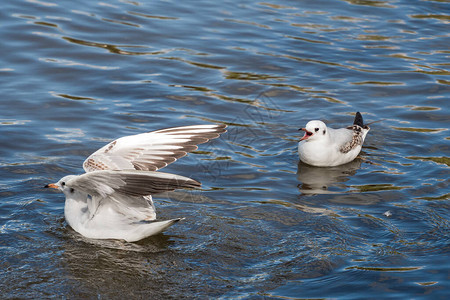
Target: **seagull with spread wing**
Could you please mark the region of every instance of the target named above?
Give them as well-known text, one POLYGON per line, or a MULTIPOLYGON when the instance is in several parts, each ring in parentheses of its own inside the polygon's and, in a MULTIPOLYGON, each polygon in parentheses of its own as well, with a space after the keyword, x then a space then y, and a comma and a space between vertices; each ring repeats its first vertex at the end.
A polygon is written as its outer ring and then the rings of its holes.
POLYGON ((133 242, 161 232, 181 219, 156 220, 156 214, 151 195, 181 188, 196 188, 201 186, 200 182, 183 176, 160 172, 155 172, 198 148, 197 145, 218 137, 226 131, 226 125, 199 125, 171 128, 119 138, 96 151, 84 161, 83 166, 86 173, 81 175, 69 175, 62 178, 56 183, 44 186, 57 189, 64 193, 66 197, 64 212, 67 223, 76 231, 86 237, 98 239, 122 239, 129 242, 133 242))

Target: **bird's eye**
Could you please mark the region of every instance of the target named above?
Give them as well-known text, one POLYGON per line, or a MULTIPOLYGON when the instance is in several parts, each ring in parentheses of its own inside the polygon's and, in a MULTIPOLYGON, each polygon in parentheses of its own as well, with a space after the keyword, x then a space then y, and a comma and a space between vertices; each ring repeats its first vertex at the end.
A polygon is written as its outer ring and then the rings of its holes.
POLYGON ((61 185, 64 186, 65 186, 65 182, 62 182, 61 185))
POLYGON ((319 130, 319 128, 315 128, 315 132, 318 132, 319 130))

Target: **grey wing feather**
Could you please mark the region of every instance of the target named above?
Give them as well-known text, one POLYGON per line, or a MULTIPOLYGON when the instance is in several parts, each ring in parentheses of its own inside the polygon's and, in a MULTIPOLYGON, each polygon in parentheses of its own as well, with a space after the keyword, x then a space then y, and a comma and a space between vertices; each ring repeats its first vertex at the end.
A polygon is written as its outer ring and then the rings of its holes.
POLYGON ((155 171, 164 167, 182 157, 188 153, 197 149, 197 145, 218 137, 225 132, 227 126, 223 124, 217 125, 199 125, 171 128, 140 134, 120 138, 108 144, 95 152, 84 161, 83 166, 86 172, 90 172, 98 170, 125 170, 130 169, 150 171, 155 171))
POLYGON ((117 192, 131 196, 144 196, 182 188, 196 188, 202 186, 199 182, 183 176, 160 172, 131 170, 123 171, 104 170, 86 173, 69 180, 66 184, 70 187, 81 190, 95 197, 106 197, 117 192))

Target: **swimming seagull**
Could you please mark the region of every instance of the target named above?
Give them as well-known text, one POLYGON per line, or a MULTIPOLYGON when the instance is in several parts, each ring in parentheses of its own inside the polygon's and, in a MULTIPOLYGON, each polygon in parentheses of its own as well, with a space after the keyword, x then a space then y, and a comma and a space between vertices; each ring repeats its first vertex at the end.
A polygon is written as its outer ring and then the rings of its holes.
POLYGON ((360 152, 364 141, 367 134, 370 129, 368 125, 364 125, 362 115, 357 112, 352 126, 336 129, 328 128, 324 122, 317 120, 312 120, 307 123, 305 128, 301 128, 305 133, 298 143, 298 151, 300 160, 309 165, 323 167, 338 166, 349 162, 355 159, 360 152))
POLYGON ((76 231, 86 237, 97 239, 122 239, 129 242, 133 242, 161 232, 182 218, 160 221, 156 219, 156 214, 151 195, 157 193, 183 188, 196 188, 201 186, 200 182, 183 176, 160 172, 156 171, 197 149, 197 145, 218 137, 226 131, 226 125, 196 125, 164 129, 156 131, 123 137, 109 143, 92 154, 84 161, 83 166, 86 173, 79 175, 69 175, 62 178, 56 183, 44 186, 57 189, 64 193, 66 197, 64 212, 67 223, 76 231))

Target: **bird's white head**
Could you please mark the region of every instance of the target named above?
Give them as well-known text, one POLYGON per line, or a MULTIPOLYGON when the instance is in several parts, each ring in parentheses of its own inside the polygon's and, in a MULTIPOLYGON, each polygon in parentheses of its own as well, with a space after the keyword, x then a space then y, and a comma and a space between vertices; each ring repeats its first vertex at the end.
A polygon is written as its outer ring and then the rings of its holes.
POLYGON ((300 130, 306 131, 305 132, 304 136, 299 140, 301 141, 305 140, 307 141, 318 140, 324 137, 328 134, 328 130, 326 125, 324 122, 317 120, 313 120, 308 122, 304 128, 300 128, 300 130))
POLYGON ((45 187, 46 188, 52 188, 57 189, 61 191, 66 195, 71 194, 74 192, 73 188, 69 187, 67 184, 68 181, 77 176, 75 175, 68 175, 62 178, 56 183, 47 184, 45 187))

